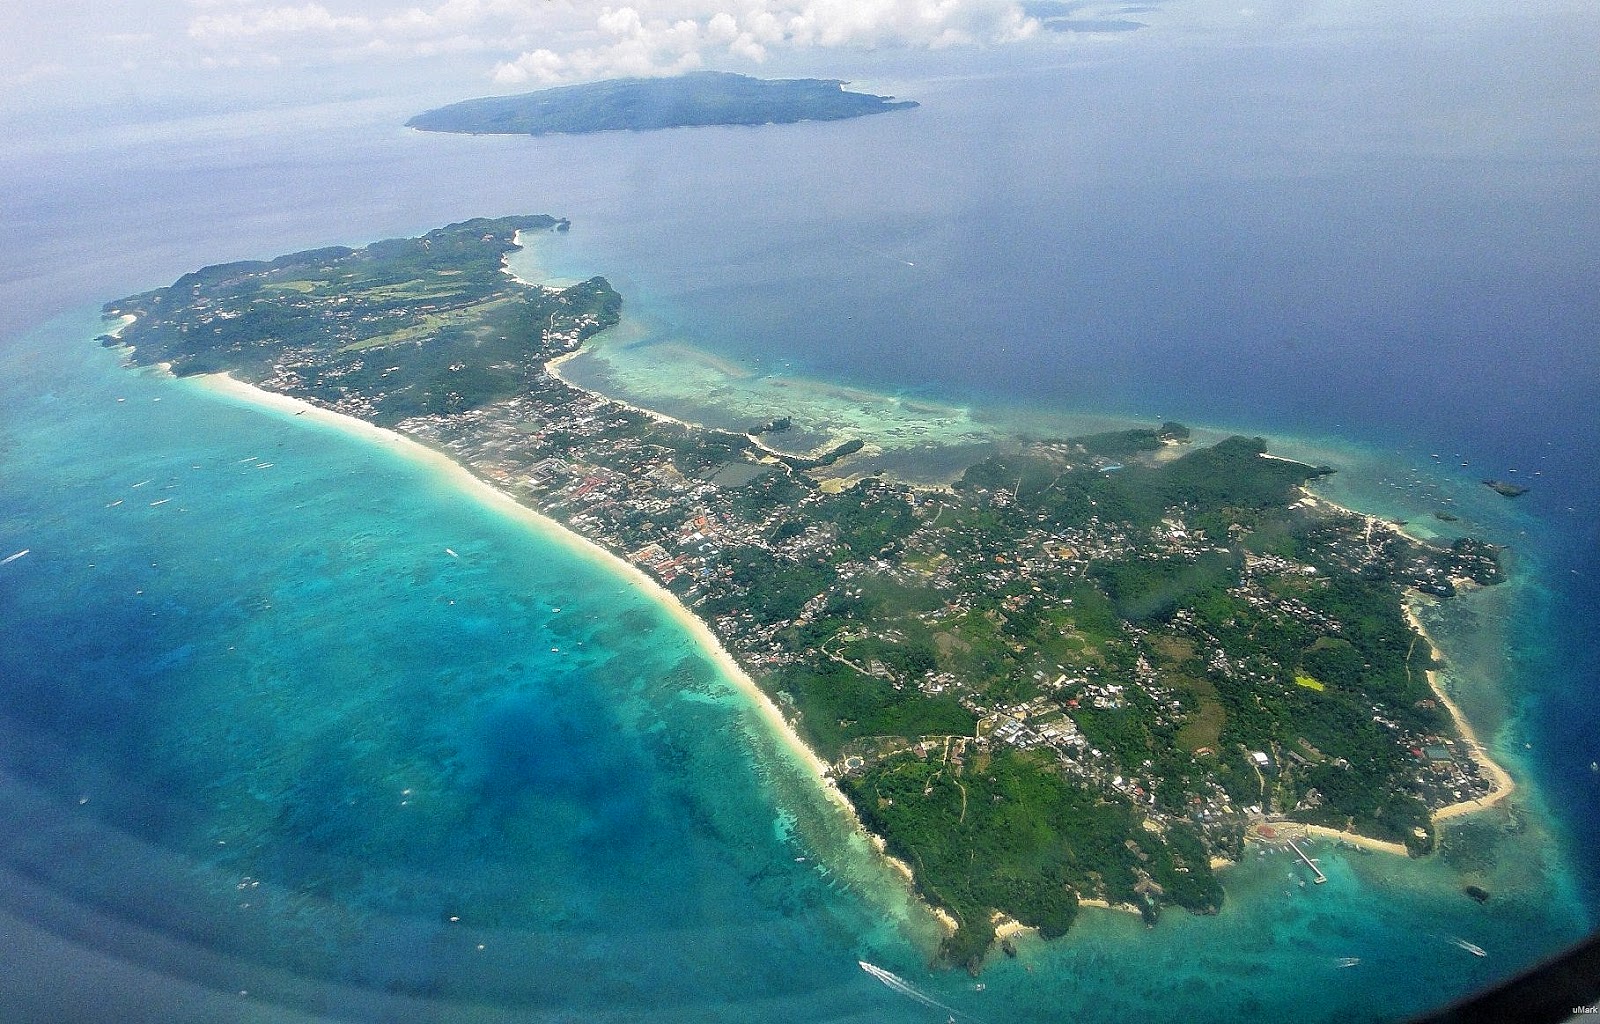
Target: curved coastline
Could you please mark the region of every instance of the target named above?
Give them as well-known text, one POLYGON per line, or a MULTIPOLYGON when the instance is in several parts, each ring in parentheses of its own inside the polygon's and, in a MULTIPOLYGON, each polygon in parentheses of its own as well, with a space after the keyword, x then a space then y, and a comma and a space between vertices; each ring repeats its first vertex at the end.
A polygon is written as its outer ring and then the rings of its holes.
MULTIPOLYGON (((834 781, 831 766, 808 746, 774 700, 761 689, 705 622, 647 573, 596 542, 522 502, 440 450, 403 433, 220 373, 195 376, 195 385, 214 394, 280 414, 306 416, 350 436, 395 447, 408 458, 436 472, 463 493, 600 564, 642 591, 679 624, 734 688, 751 700, 753 709, 792 758, 817 781, 824 797, 844 816, 848 831, 865 838, 874 848, 878 862, 892 870, 882 878, 947 934, 956 930, 953 918, 921 895, 912 867, 889 854, 885 840, 868 829, 856 809, 834 781)), ((1515 787, 1508 773, 1488 755, 1457 705, 1442 691, 1435 669, 1426 673, 1430 687, 1450 713, 1475 762, 1494 785, 1486 797, 1443 807, 1433 813, 1435 823, 1496 805, 1515 787)), ((713 429, 571 382, 560 374, 561 364, 580 353, 580 347, 545 361, 543 371, 564 386, 657 421, 691 429, 713 429)), ((1302 835, 1390 853, 1406 854, 1404 846, 1361 834, 1314 826, 1300 826, 1302 835)), ((1354 510, 1305 489, 1305 502, 1364 519, 1370 528, 1397 529, 1394 523, 1354 510)), ((1409 625, 1432 651, 1438 650, 1410 605, 1417 595, 1407 595, 1405 611, 1409 625)), ((524 279, 502 258, 501 271, 525 287, 548 292, 562 289, 524 279)), ((1085 897, 1079 904, 1117 912, 1128 908, 1085 897)), ((770 459, 790 454, 770 448, 757 437, 746 437, 770 459)), ((132 317, 125 315, 108 335, 117 341, 132 317)), ((513 240, 521 249, 531 242, 518 230, 513 240)), ((1024 926, 1002 920, 1008 931, 1024 926)), ((1291 463, 1302 460, 1268 455, 1291 463)))
POLYGON ((530 508, 444 454, 401 433, 289 396, 259 388, 225 372, 187 377, 202 389, 266 410, 300 416, 341 431, 360 440, 384 444, 437 473, 453 485, 485 505, 517 519, 545 537, 557 540, 573 551, 603 565, 645 593, 690 634, 717 668, 745 695, 799 763, 816 776, 831 800, 854 814, 853 808, 832 781, 831 768, 802 741, 775 704, 754 682, 705 623, 682 604, 677 597, 637 567, 549 517, 530 508))
MULTIPOLYGON (((403 434, 294 397, 266 390, 222 372, 189 378, 200 388, 256 407, 294 416, 305 416, 361 440, 386 444, 438 473, 463 492, 599 563, 640 589, 680 625, 725 678, 745 697, 791 756, 809 773, 825 796, 869 842, 896 878, 902 878, 915 902, 948 933, 956 930, 953 918, 920 896, 912 867, 888 853, 885 839, 867 829, 853 805, 837 786, 830 766, 806 744, 773 700, 754 681, 705 623, 673 594, 639 568, 550 517, 536 511, 441 452, 403 434)), ((1488 795, 1435 809, 1431 818, 1436 824, 1493 807, 1510 795, 1516 784, 1508 772, 1490 756, 1461 709, 1443 689, 1438 668, 1427 671, 1428 684, 1449 714, 1475 762, 1493 783, 1488 795)), ((1316 825, 1302 825, 1304 836, 1399 856, 1410 855, 1403 845, 1362 834, 1316 825)), ((576 355, 576 351, 549 361, 545 369, 568 386, 661 422, 702 430, 707 428, 573 384, 558 375, 559 363, 576 355)), ((1404 600, 1405 620, 1436 658, 1442 652, 1415 611, 1416 594, 1404 600)), ((1396 528, 1379 518, 1347 507, 1307 490, 1307 500, 1326 509, 1360 517, 1375 527, 1396 528)), ((1080 905, 1115 911, 1130 909, 1089 898, 1080 900, 1080 905)), ((1002 922, 1007 934, 1030 930, 1015 922, 1002 922)))
POLYGON ((526 505, 441 452, 406 435, 289 395, 263 389, 224 372, 171 379, 186 382, 213 395, 276 414, 305 418, 364 442, 380 444, 431 470, 462 493, 605 568, 647 596, 693 639, 697 647, 731 685, 745 698, 791 758, 815 783, 822 794, 865 840, 892 872, 888 877, 905 882, 905 894, 946 933, 955 931, 954 919, 919 895, 911 867, 888 853, 886 841, 868 829, 833 778, 831 766, 805 744, 776 703, 754 681, 701 618, 695 615, 672 593, 640 569, 586 537, 526 505))
MULTIPOLYGON (((1435 823, 1490 808, 1508 797, 1516 788, 1516 783, 1505 767, 1493 759, 1460 708, 1443 688, 1440 669, 1429 669, 1426 674, 1430 687, 1447 710, 1475 762, 1491 781, 1493 787, 1486 796, 1449 805, 1434 811, 1433 818, 1435 823)), ((1403 604, 1406 621, 1427 646, 1435 660, 1443 653, 1431 636, 1416 609, 1419 598, 1412 596, 1403 604)))
MULTIPOLYGON (((1439 669, 1429 669, 1427 678, 1430 688, 1449 713, 1455 726, 1479 767, 1491 780, 1493 787, 1486 796, 1449 805, 1434 811, 1431 818, 1435 823, 1493 807, 1515 790, 1515 782, 1505 768, 1492 758, 1460 708, 1442 688, 1439 669)), ((575 351, 550 361, 546 366, 547 372, 567 386, 658 421, 696 429, 710 428, 634 404, 589 387, 573 383, 558 373, 559 364, 579 354, 575 351)), ((1303 489, 1306 503, 1328 512, 1353 516, 1367 523, 1369 529, 1394 530, 1420 543, 1429 543, 1428 538, 1408 531, 1401 525, 1338 503, 1317 493, 1308 486, 1303 489)), ((1365 835, 1321 826, 1306 825, 1306 835, 1347 843, 1373 851, 1410 856, 1402 844, 1365 835)), ((1442 651, 1414 611, 1417 594, 1408 594, 1402 601, 1406 621, 1437 659, 1442 651)), ((1299 463, 1298 459, 1264 452, 1263 458, 1299 463)), ((752 437, 752 442, 772 454, 781 454, 752 437)), ((1101 901, 1079 900, 1085 905, 1098 906, 1101 901)))
MULTIPOLYGON (((1455 727, 1480 770, 1491 780, 1492 788, 1486 796, 1434 809, 1430 819, 1436 824, 1496 806, 1515 789, 1515 782, 1505 768, 1492 758, 1460 708, 1443 689, 1437 668, 1425 673, 1430 688, 1449 713, 1455 727)), ((566 386, 660 422, 695 429, 714 429, 704 425, 667 414, 574 382, 559 372, 562 364, 577 357, 584 349, 579 348, 546 362, 545 371, 566 386)), ((1430 537, 1408 530, 1406 524, 1354 509, 1319 494, 1309 482, 1302 490, 1306 504, 1330 513, 1353 516, 1365 522, 1369 530, 1391 530, 1420 543, 1431 543, 1430 537)), ((1305 836, 1344 843, 1371 851, 1410 856, 1404 844, 1325 826, 1304 825, 1305 836)), ((1421 596, 1412 591, 1401 598, 1405 619, 1436 660, 1444 654, 1416 613, 1414 606, 1421 596)), ((532 281, 517 274, 504 259, 503 272, 525 286, 544 290, 559 286, 532 281)), ((772 448, 756 436, 747 439, 771 456, 791 454, 772 448)), ((915 878, 909 866, 889 858, 893 866, 915 885, 915 878)), ((1300 458, 1263 452, 1263 458, 1304 464, 1300 458)), ((523 249, 535 244, 520 231, 512 239, 523 249)), ((789 728, 792 739, 804 749, 804 742, 789 728)), ((830 786, 833 795, 849 804, 836 787, 830 786)), ((1080 900, 1084 905, 1097 906, 1104 901, 1080 900)), ((805 748, 811 760, 820 761, 816 754, 805 748)), ((700 623, 706 634, 716 641, 709 628, 700 623)), ((718 650, 733 663, 731 656, 718 645, 718 650)), ((872 836, 882 852, 882 838, 872 836)), ((917 485, 931 489, 944 489, 936 485, 917 485)), ((1200 428, 1226 434, 1216 428, 1200 428)), ((686 608, 682 613, 694 618, 686 608)))
MULTIPOLYGON (((1435 696, 1448 712, 1457 731, 1468 748, 1473 760, 1490 780, 1493 788, 1485 796, 1448 805, 1433 811, 1432 820, 1436 823, 1492 807, 1510 795, 1517 786, 1506 768, 1492 757, 1462 710, 1443 688, 1440 669, 1434 668, 1426 671, 1426 679, 1435 696)), ((1440 661, 1445 652, 1432 636, 1418 614, 1417 608, 1425 599, 1413 590, 1402 597, 1402 609, 1405 620, 1415 635, 1427 646, 1431 660, 1440 661)), ((1426 541, 1396 524, 1336 503, 1307 489, 1307 500, 1327 510, 1356 516, 1366 521, 1370 530, 1380 528, 1394 530, 1419 541, 1426 541)), ((1365 839, 1369 848, 1405 853, 1404 846, 1319 826, 1307 826, 1311 834, 1350 841, 1365 839)))

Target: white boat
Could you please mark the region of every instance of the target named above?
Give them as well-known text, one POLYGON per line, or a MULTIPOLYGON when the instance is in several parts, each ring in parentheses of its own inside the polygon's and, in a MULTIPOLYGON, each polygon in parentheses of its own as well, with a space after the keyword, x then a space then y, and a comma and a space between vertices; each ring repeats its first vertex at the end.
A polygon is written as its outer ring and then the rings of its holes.
POLYGON ((888 983, 890 979, 899 980, 896 976, 884 969, 866 961, 858 961, 858 965, 864 971, 878 980, 888 983))
POLYGON ((25 556, 30 553, 31 549, 23 549, 0 560, 0 565, 8 564, 17 560, 25 556))
POLYGON ((1450 941, 1460 948, 1478 957, 1486 957, 1487 953, 1482 947, 1458 937, 1451 937, 1450 941))

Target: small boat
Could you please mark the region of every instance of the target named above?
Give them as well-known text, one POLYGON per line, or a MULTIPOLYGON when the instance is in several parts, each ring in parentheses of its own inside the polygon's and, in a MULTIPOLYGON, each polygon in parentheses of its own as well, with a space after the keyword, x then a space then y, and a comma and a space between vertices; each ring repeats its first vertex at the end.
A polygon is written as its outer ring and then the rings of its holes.
POLYGON ((858 964, 862 970, 878 980, 888 984, 890 979, 899 980, 897 976, 886 970, 868 962, 863 960, 858 960, 858 964))
POLYGON ((1450 937, 1450 940, 1453 944, 1477 957, 1486 957, 1487 953, 1482 947, 1458 937, 1450 937))
POLYGON ((459 555, 452 549, 447 547, 443 550, 446 554, 453 558, 459 558, 459 555))
POLYGON ((1355 966, 1361 963, 1361 958, 1357 957, 1343 957, 1338 959, 1338 966, 1341 968, 1347 968, 1355 966))
POLYGON ((172 499, 166 498, 154 501, 150 503, 150 507, 156 507, 164 504, 170 501, 172 499))
POLYGON ((4 565, 16 561, 30 553, 31 549, 23 549, 0 560, 0 565, 4 565))

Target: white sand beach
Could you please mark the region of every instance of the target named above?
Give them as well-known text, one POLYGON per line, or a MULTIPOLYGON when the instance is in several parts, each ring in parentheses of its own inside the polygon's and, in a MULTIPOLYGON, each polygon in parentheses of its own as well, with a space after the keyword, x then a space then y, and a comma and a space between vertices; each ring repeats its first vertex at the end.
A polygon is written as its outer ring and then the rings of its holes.
POLYGON ((367 441, 384 444, 439 473, 462 492, 558 541, 588 558, 602 563, 648 595, 693 637, 720 672, 747 697, 791 753, 817 777, 828 797, 854 815, 853 809, 833 782, 830 767, 801 740, 773 701, 756 684, 727 651, 707 625, 680 602, 678 598, 641 570, 549 517, 535 511, 480 478, 444 454, 399 433, 298 399, 259 388, 226 374, 212 374, 187 378, 205 389, 255 406, 309 419, 367 441))
MULTIPOLYGON (((1441 683, 1439 670, 1433 669, 1426 673, 1428 683, 1440 702, 1449 712, 1460 735, 1480 769, 1491 780, 1491 791, 1483 797, 1446 806, 1436 811, 1433 818, 1436 822, 1450 819, 1494 806, 1510 795, 1515 789, 1515 782, 1505 768, 1490 756, 1461 709, 1445 691, 1441 683)), ((1412 629, 1421 637, 1435 659, 1439 658, 1440 651, 1417 613, 1414 601, 1408 600, 1405 605, 1405 616, 1412 629)))

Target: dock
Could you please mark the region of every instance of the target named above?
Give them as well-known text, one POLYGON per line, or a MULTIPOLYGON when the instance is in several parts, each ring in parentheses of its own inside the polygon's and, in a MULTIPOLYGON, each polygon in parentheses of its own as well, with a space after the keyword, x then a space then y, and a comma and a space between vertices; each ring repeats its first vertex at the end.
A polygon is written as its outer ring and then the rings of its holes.
POLYGON ((1286 841, 1290 847, 1308 867, 1314 873, 1314 883, 1319 884, 1325 883, 1327 879, 1314 860, 1308 856, 1293 838, 1285 837, 1286 841))

